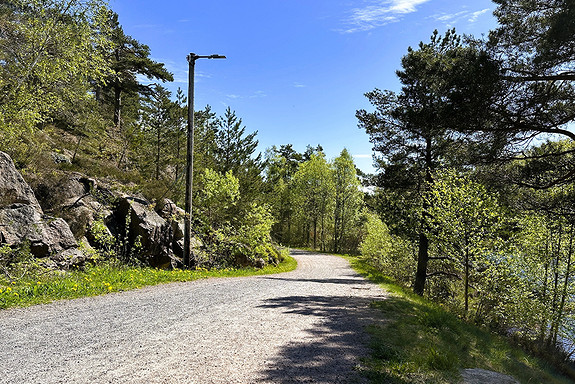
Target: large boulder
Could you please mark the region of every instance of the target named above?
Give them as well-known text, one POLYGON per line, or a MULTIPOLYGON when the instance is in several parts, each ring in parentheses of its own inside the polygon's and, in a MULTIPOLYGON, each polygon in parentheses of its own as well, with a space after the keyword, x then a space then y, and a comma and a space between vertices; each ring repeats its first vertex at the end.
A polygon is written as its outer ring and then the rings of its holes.
POLYGON ((17 205, 24 205, 41 211, 40 206, 31 188, 25 181, 21 175, 16 169, 12 160, 6 153, 0 152, 0 209, 5 209, 5 208, 17 205))
POLYGON ((65 174, 60 177, 53 180, 43 180, 35 186, 34 190, 44 211, 56 216, 63 218, 68 224, 77 240, 89 235, 88 231, 95 220, 110 214, 108 207, 115 198, 114 194, 104 187, 101 187, 95 179, 87 177, 79 173, 74 172, 65 174))
POLYGON ((164 219, 153 209, 150 203, 142 199, 131 197, 126 197, 119 200, 113 214, 107 221, 108 226, 113 234, 118 238, 122 238, 126 239, 128 243, 126 252, 134 254, 131 256, 136 258, 148 265, 155 267, 165 268, 175 263, 173 248, 174 240, 174 232, 171 222, 164 219))
MULTIPOLYGON (((183 258, 184 250, 184 235, 185 233, 184 222, 186 215, 185 211, 179 207, 172 201, 169 199, 165 198, 158 202, 155 208, 157 213, 168 222, 171 226, 173 234, 172 249, 176 259, 180 263, 183 258)), ((197 252, 205 246, 198 236, 192 236, 190 240, 190 246, 193 252, 197 252)))
POLYGON ((45 215, 32 190, 15 167, 13 161, 7 154, 0 152, 0 245, 5 244, 15 248, 28 244, 33 255, 40 258, 49 257, 61 267, 65 268, 84 262, 84 257, 78 249, 78 245, 67 223, 62 219, 45 215))

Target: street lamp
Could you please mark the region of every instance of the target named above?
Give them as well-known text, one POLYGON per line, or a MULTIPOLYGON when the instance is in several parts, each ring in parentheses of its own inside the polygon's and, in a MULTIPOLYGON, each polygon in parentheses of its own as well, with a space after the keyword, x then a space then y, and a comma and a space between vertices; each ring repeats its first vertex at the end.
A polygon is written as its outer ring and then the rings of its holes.
POLYGON ((185 267, 189 267, 191 258, 191 234, 192 212, 193 167, 194 133, 194 79, 195 61, 198 59, 225 59, 225 56, 215 54, 206 56, 201 56, 191 52, 187 57, 189 65, 188 104, 187 146, 186 188, 185 201, 185 211, 186 215, 185 219, 184 238, 184 248, 183 263, 185 267))

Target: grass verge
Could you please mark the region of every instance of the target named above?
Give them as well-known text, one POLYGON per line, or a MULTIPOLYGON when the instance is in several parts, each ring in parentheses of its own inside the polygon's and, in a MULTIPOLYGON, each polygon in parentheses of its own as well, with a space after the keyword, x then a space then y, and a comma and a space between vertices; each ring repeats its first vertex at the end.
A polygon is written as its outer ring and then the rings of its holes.
POLYGON ((293 270, 297 267, 297 262, 291 257, 287 256, 284 261, 277 266, 269 265, 261 269, 250 268, 213 270, 200 269, 196 270, 163 270, 151 268, 122 266, 111 263, 102 265, 90 266, 81 271, 73 271, 57 274, 47 274, 40 276, 23 278, 11 283, 6 284, 0 281, 0 310, 12 307, 21 307, 51 302, 57 300, 101 295, 112 292, 125 291, 165 283, 190 281, 207 278, 220 277, 238 277, 281 273, 293 270))
POLYGON ((468 368, 481 368, 511 375, 522 383, 571 383, 572 381, 562 376, 548 364, 527 354, 523 350, 513 347, 506 339, 464 322, 440 307, 402 288, 360 258, 346 257, 356 271, 368 279, 378 284, 389 293, 389 297, 382 301, 374 301, 371 305, 382 312, 381 322, 370 327, 369 331, 372 335, 371 356, 364 361, 365 373, 372 383, 461 383, 460 369, 468 368))

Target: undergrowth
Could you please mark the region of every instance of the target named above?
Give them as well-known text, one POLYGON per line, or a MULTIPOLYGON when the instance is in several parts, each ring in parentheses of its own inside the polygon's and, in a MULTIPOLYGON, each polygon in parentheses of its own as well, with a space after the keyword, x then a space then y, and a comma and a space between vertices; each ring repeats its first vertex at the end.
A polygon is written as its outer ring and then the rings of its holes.
POLYGON ((100 295, 113 292, 124 291, 165 283, 193 281, 199 279, 218 277, 236 277, 280 273, 294 270, 297 265, 296 260, 288 256, 278 266, 268 265, 261 269, 251 268, 231 269, 233 268, 208 270, 202 268, 194 270, 165 270, 142 267, 130 267, 112 261, 98 265, 88 266, 82 271, 57 272, 53 271, 36 271, 16 280, 10 280, 4 277, 0 277, 0 309, 28 306, 58 300, 100 295))
POLYGON ((365 375, 374 383, 461 383, 460 369, 469 368, 480 368, 511 375, 522 383, 569 383, 573 382, 554 371, 551 366, 513 346, 506 339, 464 322, 439 306, 404 289, 360 258, 347 257, 355 270, 370 280, 381 285, 389 294, 385 300, 372 302, 371 306, 381 311, 381 321, 368 329, 372 336, 371 349, 371 356, 363 362, 365 375))

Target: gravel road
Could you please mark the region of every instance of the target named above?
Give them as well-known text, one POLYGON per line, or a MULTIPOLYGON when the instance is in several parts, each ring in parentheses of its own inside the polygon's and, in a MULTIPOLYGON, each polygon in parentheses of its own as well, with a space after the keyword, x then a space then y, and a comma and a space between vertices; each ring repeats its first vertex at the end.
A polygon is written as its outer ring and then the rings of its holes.
POLYGON ((358 276, 342 258, 296 251, 292 253, 298 262, 298 270, 284 274, 243 278, 212 279, 152 287, 91 298, 80 299, 27 308, 0 311, 0 383, 20 384, 79 383, 186 383, 364 383, 356 370, 360 357, 368 354, 365 326, 373 322, 376 314, 369 306, 370 301, 386 297, 382 290, 358 276))

